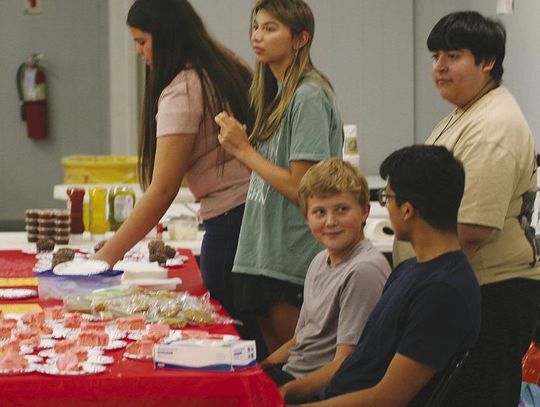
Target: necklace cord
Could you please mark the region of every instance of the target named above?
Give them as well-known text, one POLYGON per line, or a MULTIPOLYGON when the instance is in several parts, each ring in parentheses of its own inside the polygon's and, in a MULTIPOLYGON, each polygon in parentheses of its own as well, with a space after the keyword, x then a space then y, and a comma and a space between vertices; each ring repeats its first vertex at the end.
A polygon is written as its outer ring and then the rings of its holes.
MULTIPOLYGON (((459 108, 456 108, 454 112, 449 119, 441 131, 437 136, 431 145, 435 145, 435 144, 445 132, 461 119, 461 118, 475 103, 492 90, 500 86, 497 82, 491 80, 485 83, 478 93, 465 107, 462 111, 460 115, 453 121, 452 120, 456 114, 459 108)), ((457 139, 455 145, 459 141, 460 135, 457 139)))

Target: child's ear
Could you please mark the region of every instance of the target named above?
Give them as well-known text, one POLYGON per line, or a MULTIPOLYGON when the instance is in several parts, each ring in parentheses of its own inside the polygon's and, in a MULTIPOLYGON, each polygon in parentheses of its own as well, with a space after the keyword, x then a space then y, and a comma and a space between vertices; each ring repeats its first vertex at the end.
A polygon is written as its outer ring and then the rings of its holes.
POLYGON ((370 212, 371 205, 369 204, 371 203, 366 203, 364 206, 364 214, 362 218, 362 224, 365 225, 370 212))

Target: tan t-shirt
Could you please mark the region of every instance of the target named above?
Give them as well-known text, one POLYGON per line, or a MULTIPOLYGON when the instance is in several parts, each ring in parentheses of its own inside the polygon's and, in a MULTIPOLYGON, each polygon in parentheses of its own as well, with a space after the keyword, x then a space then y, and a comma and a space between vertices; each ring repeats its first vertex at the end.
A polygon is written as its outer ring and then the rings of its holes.
MULTIPOLYGON (((530 129, 516 101, 506 88, 500 86, 485 95, 463 113, 458 109, 443 119, 434 129, 426 143, 446 146, 463 163, 466 177, 464 194, 459 211, 458 223, 487 226, 496 229, 495 233, 488 239, 475 255, 471 262, 480 284, 487 284, 519 277, 540 279, 540 268, 529 266, 533 259, 533 251, 518 220, 524 192, 536 190, 536 165, 534 143, 530 129)), ((397 264, 415 252, 405 247, 403 242, 399 242, 394 245, 394 260, 397 264)))
POLYGON ((189 187, 196 199, 200 201, 200 215, 202 219, 208 219, 219 215, 245 202, 247 191, 249 186, 250 172, 247 168, 231 155, 225 155, 225 163, 223 168, 217 163, 223 156, 217 137, 218 132, 212 116, 203 117, 203 100, 201 83, 199 77, 194 69, 186 69, 177 75, 169 85, 163 90, 158 102, 158 112, 156 116, 156 133, 157 137, 174 134, 196 134, 197 136, 186 174, 186 179, 189 187))

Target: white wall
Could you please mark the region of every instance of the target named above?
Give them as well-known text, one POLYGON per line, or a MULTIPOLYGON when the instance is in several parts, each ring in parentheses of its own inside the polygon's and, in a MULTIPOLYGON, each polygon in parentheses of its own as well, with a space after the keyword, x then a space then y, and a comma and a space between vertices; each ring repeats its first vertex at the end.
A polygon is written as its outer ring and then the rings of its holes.
POLYGON ((62 182, 63 175, 60 161, 62 156, 78 153, 101 154, 109 152, 108 38, 107 3, 100 1, 78 0, 42 0, 42 15, 24 15, 24 1, 14 0, 0 0, 0 146, 0 230, 12 221, 24 219, 24 210, 31 207, 44 208, 59 205, 52 198, 53 185, 62 182), (49 114, 49 138, 45 140, 32 140, 27 137, 25 123, 21 121, 15 79, 18 66, 29 58, 32 53, 44 53, 43 65, 46 70, 49 114))
MULTIPOLYGON (((39 16, 23 16, 23 0, 0 0, 0 94, 0 223, 5 220, 22 219, 25 208, 53 206, 52 186, 62 181, 61 157, 73 153, 99 154, 135 152, 138 113, 131 86, 136 80, 133 71, 133 46, 125 25, 125 13, 132 0, 43 0, 43 14, 39 16), (43 52, 46 56, 45 66, 49 71, 51 138, 39 142, 26 139, 24 123, 20 122, 14 79, 17 66, 33 52, 43 52)), ((308 0, 315 14, 316 28, 313 56, 316 65, 329 76, 334 85, 344 121, 358 125, 361 165, 368 174, 375 174, 382 159, 396 148, 425 140, 435 123, 452 108, 437 95, 430 77, 431 59, 424 43, 431 28, 444 14, 461 9, 476 9, 485 14, 494 15, 497 0, 308 0)), ((540 6, 539 0, 515 0, 515 14, 500 17, 507 27, 508 35, 504 82, 520 103, 539 144, 540 138, 540 117, 537 100, 540 93, 540 54, 538 45, 540 6)), ((208 29, 220 40, 252 64, 253 58, 248 38, 249 16, 253 0, 191 0, 205 21, 208 29)))

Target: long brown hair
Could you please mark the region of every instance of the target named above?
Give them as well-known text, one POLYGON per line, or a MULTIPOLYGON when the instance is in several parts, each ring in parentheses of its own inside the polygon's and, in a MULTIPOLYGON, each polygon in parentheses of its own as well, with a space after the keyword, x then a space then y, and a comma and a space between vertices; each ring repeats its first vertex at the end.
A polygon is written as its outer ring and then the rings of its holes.
POLYGON ((271 137, 277 129, 291 101, 298 86, 308 71, 313 71, 310 77, 321 79, 324 85, 332 89, 330 82, 321 72, 314 68, 310 55, 310 49, 313 39, 315 26, 313 12, 304 0, 258 0, 253 8, 251 16, 251 33, 257 12, 264 10, 290 29, 293 37, 297 37, 305 30, 309 36, 307 43, 297 51, 291 64, 286 71, 281 91, 277 97, 278 89, 277 81, 267 64, 256 62, 253 80, 250 90, 250 102, 255 114, 255 122, 250 138, 250 142, 264 141, 271 137))
MULTIPOLYGON (((142 129, 139 139, 139 182, 144 190, 148 187, 152 178, 156 147, 156 117, 159 98, 164 88, 184 69, 191 68, 198 73, 202 89, 204 117, 212 117, 223 110, 230 111, 239 120, 251 129, 252 121, 248 98, 251 81, 251 71, 234 54, 211 37, 199 16, 187 0, 136 0, 128 12, 127 26, 139 29, 152 35, 152 66, 146 68, 145 90, 142 129)), ((225 152, 221 148, 217 166, 223 165, 225 152)))

